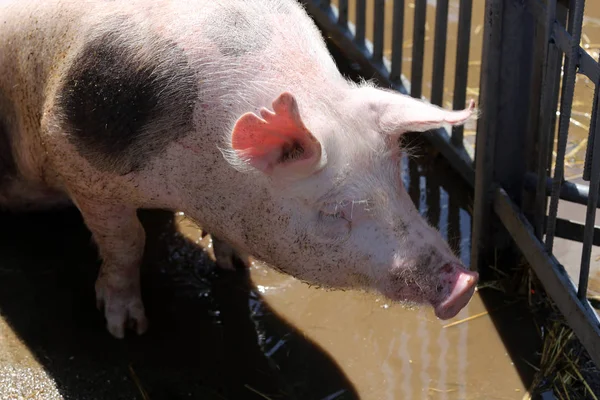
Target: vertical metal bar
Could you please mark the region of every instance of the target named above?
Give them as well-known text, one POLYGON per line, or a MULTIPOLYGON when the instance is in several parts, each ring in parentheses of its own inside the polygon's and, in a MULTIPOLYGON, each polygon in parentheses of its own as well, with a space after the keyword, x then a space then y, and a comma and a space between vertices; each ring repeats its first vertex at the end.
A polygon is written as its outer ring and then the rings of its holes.
POLYGON ((413 37, 412 65, 411 72, 411 96, 417 98, 421 98, 422 94, 423 67, 426 14, 427 0, 415 0, 414 22, 413 37))
POLYGON ((343 28, 347 28, 348 24, 348 0, 339 0, 338 7, 339 14, 338 15, 338 25, 342 26, 343 28))
POLYGON ((395 82, 400 80, 402 67, 403 45, 404 12, 404 0, 394 0, 393 9, 392 56, 390 78, 390 80, 395 82))
POLYGON ((372 57, 374 62, 381 63, 383 60, 384 34, 385 16, 385 0, 374 0, 374 13, 373 36, 373 55, 372 57))
POLYGON ((433 63, 432 82, 431 103, 436 105, 441 106, 443 101, 444 83, 446 48, 448 17, 448 0, 438 0, 436 7, 434 43, 434 54, 433 63))
POLYGON ((556 226, 556 222, 560 189, 564 178, 564 160, 566 149, 575 84, 577 62, 579 54, 579 45, 581 37, 584 7, 585 0, 574 0, 575 7, 571 11, 573 16, 572 20, 572 34, 571 47, 569 56, 565 61, 565 70, 563 80, 563 94, 561 100, 557 153, 551 194, 550 205, 546 234, 546 249, 551 252, 553 247, 556 226))
POLYGON ((537 180, 534 204, 534 230, 537 237, 541 240, 543 236, 543 231, 546 212, 547 195, 546 190, 546 185, 547 169, 551 140, 554 136, 551 130, 552 126, 552 114, 555 114, 553 97, 556 93, 556 81, 554 78, 558 66, 556 61, 560 62, 559 51, 554 43, 552 35, 554 24, 556 20, 556 0, 549 0, 547 4, 546 13, 546 24, 545 41, 546 47, 544 57, 544 63, 542 73, 542 85, 539 118, 538 142, 537 149, 538 154, 537 171, 538 182, 537 180))
POLYGON ((364 48, 365 46, 366 19, 366 0, 357 0, 356 7, 356 28, 354 41, 360 48, 364 48))
POLYGON ((494 148, 497 129, 498 107, 499 97, 492 95, 499 91, 502 47, 502 20, 504 0, 487 0, 485 7, 485 20, 482 56, 481 85, 481 100, 485 101, 486 117, 478 123, 475 156, 475 185, 473 219, 472 225, 471 269, 482 271, 486 266, 486 250, 489 243, 489 226, 491 218, 493 183, 494 148))
MULTIPOLYGON (((591 178, 587 208, 582 251, 578 291, 578 297, 582 300, 586 300, 589 276, 591 252, 594 235, 594 226, 596 214, 596 207, 599 195, 600 185, 600 140, 594 140, 594 147, 591 154, 592 165, 591 168, 591 178)), ((593 133, 590 127, 590 137, 600 135, 599 122, 600 114, 598 104, 598 98, 600 95, 600 87, 596 83, 594 104, 597 106, 593 110, 592 121, 595 121, 593 133)))
MULTIPOLYGON (((457 45, 454 92, 453 99, 453 109, 463 109, 466 103, 466 92, 468 77, 468 67, 470 44, 472 9, 472 0, 461 0, 459 8, 458 30, 457 37, 457 45)), ((463 143, 464 126, 453 127, 451 139, 451 143, 455 146, 462 147, 463 143)))
MULTIPOLYGON (((595 132, 597 123, 596 119, 592 118, 588 137, 588 141, 586 149, 584 169, 583 172, 583 180, 590 181, 590 177, 593 159, 592 159, 595 142, 595 132)), ((596 110, 598 106, 598 96, 595 96, 594 98, 592 110, 596 110)))

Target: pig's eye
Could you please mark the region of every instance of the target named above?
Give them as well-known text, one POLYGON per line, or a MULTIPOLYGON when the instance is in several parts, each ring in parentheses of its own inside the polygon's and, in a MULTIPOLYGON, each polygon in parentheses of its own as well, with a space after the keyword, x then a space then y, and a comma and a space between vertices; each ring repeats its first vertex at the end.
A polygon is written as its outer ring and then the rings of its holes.
POLYGON ((322 211, 319 212, 319 218, 324 220, 331 219, 347 219, 343 210, 339 210, 339 211, 331 213, 330 212, 322 211))
POLYGON ((338 243, 347 239, 349 236, 351 229, 350 215, 349 210, 345 209, 338 204, 331 207, 326 207, 319 211, 315 232, 316 237, 325 243, 338 243))

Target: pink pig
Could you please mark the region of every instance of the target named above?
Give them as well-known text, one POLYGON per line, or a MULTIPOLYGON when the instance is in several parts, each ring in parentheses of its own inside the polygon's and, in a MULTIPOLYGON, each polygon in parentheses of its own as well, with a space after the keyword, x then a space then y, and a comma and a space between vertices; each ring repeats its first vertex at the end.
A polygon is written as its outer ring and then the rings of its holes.
POLYGON ((460 125, 473 116, 474 102, 463 111, 448 111, 401 94, 347 81, 338 71, 318 30, 302 7, 294 0, 158 0, 150 2, 145 0, 1 0, 0 9, 0 206, 23 210, 75 203, 92 233, 103 261, 96 285, 98 305, 103 308, 110 334, 122 338, 128 325, 141 334, 148 328, 140 293, 139 269, 146 235, 135 213, 138 208, 180 209, 228 244, 304 281, 334 288, 375 289, 392 300, 431 304, 440 319, 452 318, 470 301, 479 275, 464 268, 440 235, 418 213, 402 185, 398 139, 405 131, 425 131, 447 125, 460 125))

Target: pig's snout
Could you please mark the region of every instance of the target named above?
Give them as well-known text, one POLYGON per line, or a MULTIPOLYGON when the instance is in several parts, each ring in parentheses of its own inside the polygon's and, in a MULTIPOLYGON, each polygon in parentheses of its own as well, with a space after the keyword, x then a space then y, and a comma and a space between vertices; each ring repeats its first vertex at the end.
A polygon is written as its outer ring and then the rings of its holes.
POLYGON ((440 272, 440 277, 443 296, 432 302, 436 316, 443 320, 450 319, 457 315, 459 311, 467 305, 473 294, 479 277, 477 272, 470 271, 466 269, 458 263, 447 263, 442 268, 440 272))

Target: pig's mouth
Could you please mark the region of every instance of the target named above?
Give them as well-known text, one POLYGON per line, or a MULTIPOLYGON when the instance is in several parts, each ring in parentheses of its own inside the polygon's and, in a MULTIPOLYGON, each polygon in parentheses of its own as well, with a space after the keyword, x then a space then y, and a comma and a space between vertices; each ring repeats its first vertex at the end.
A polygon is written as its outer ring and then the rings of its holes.
POLYGON ((392 300, 406 303, 429 304, 433 307, 435 314, 439 319, 446 320, 454 317, 468 304, 474 293, 478 280, 478 273, 466 269, 457 263, 447 263, 439 271, 435 284, 422 282, 418 284, 414 281, 404 281, 401 289, 399 290, 388 287, 388 290, 383 291, 386 296, 392 300))

